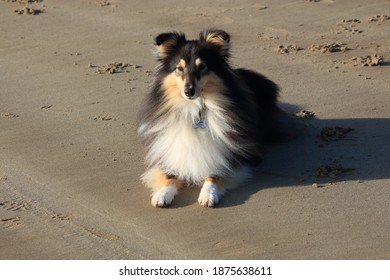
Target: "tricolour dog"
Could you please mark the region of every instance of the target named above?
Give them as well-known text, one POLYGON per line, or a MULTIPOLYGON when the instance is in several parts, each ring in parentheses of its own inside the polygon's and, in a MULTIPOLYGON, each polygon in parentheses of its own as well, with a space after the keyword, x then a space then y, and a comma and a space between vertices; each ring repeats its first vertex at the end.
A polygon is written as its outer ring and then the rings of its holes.
POLYGON ((229 65, 230 43, 230 35, 221 30, 208 30, 200 33, 198 40, 187 40, 183 33, 174 32, 160 34, 155 39, 158 64, 154 74, 154 80, 141 106, 137 132, 140 140, 146 147, 146 156, 147 170, 140 179, 152 190, 152 205, 156 207, 165 207, 171 204, 179 189, 186 185, 195 185, 202 186, 198 200, 199 204, 206 207, 214 207, 219 201, 225 190, 244 183, 251 175, 253 168, 262 160, 262 147, 265 141, 280 141, 291 137, 295 134, 290 118, 277 107, 278 86, 259 73, 244 69, 234 69, 229 65))

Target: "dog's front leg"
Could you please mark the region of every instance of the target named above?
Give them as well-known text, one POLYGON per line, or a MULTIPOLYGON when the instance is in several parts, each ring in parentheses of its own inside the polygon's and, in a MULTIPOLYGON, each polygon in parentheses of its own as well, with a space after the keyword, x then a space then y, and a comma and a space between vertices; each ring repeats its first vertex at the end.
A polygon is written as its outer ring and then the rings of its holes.
POLYGON ((178 180, 174 177, 169 176, 163 173, 159 179, 160 181, 160 188, 156 191, 154 191, 152 195, 151 204, 155 207, 165 207, 169 206, 172 202, 174 198, 174 196, 178 194, 178 190, 183 186, 183 182, 179 180, 178 180))
POLYGON ((204 182, 198 199, 199 204, 204 207, 212 207, 216 206, 219 202, 221 196, 222 196, 223 192, 220 186, 219 187, 220 179, 216 177, 207 177, 204 182))
POLYGON ((174 198, 174 196, 178 194, 178 191, 185 183, 173 176, 168 175, 164 173, 158 168, 152 168, 143 174, 142 180, 152 191, 152 195, 151 204, 155 207, 165 207, 169 206, 172 202, 174 198))

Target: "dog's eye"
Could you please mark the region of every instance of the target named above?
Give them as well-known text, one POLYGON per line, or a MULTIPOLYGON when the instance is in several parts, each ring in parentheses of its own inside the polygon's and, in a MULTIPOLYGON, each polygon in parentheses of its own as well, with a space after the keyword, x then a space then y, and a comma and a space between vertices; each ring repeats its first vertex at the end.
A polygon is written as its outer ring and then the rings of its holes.
POLYGON ((200 71, 202 71, 206 69, 206 65, 204 64, 199 64, 198 69, 200 71))
POLYGON ((185 69, 181 66, 177 66, 176 69, 178 72, 183 72, 184 70, 185 69))

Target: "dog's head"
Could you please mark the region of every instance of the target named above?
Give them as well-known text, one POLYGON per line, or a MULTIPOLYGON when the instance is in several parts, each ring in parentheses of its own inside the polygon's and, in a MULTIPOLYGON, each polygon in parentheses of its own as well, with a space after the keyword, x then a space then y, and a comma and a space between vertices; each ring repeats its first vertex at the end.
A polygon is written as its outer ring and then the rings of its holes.
POLYGON ((157 58, 160 63, 160 69, 169 80, 169 86, 178 90, 183 98, 187 100, 193 100, 199 97, 215 72, 226 66, 229 57, 230 41, 230 36, 225 31, 212 29, 200 33, 198 40, 187 40, 184 34, 176 32, 166 33, 162 33, 155 38, 155 42, 157 49, 157 58))

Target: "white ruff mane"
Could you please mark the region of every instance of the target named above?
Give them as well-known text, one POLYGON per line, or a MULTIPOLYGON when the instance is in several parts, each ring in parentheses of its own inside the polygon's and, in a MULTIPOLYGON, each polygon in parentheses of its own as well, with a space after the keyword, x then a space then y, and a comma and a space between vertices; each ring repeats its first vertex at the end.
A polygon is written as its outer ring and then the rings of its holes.
POLYGON ((149 145, 146 160, 150 167, 157 166, 165 173, 176 175, 180 179, 195 183, 199 183, 209 176, 224 176, 231 172, 232 168, 229 161, 233 151, 245 154, 245 147, 237 147, 233 141, 227 137, 227 133, 232 131, 232 127, 233 121, 225 110, 218 105, 227 100, 216 100, 220 98, 212 98, 204 99, 204 103, 206 107, 205 116, 206 124, 206 128, 193 128, 193 125, 199 117, 199 112, 203 108, 199 97, 197 100, 186 102, 186 106, 180 106, 173 108, 156 123, 142 123, 138 130, 138 134, 146 138, 153 137, 153 141, 149 145))

